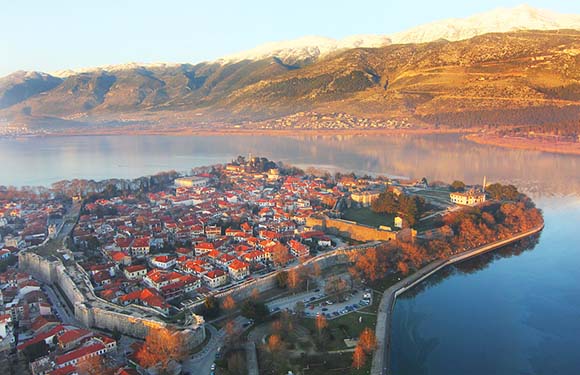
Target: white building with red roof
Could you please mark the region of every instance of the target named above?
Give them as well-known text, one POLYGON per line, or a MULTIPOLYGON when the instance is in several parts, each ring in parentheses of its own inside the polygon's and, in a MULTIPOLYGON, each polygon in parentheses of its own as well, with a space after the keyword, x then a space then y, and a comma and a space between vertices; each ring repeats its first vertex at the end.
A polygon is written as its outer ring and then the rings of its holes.
POLYGON ((228 281, 226 272, 220 269, 216 269, 208 272, 203 276, 203 279, 208 286, 212 288, 216 288, 225 285, 228 281))
POLYGON ((151 265, 157 268, 161 269, 166 270, 175 266, 176 264, 176 258, 171 256, 165 255, 160 255, 162 256, 157 256, 152 258, 150 261, 151 265))
POLYGON ((213 250, 216 250, 214 244, 209 242, 202 242, 197 244, 196 244, 194 248, 196 257, 197 256, 201 256, 213 250))
POLYGON ((56 356, 55 361, 56 367, 61 368, 70 365, 76 366, 80 362, 86 359, 105 354, 107 350, 106 346, 100 342, 96 342, 91 344, 69 352, 62 355, 56 356))
POLYGON ((129 266, 125 268, 123 272, 124 272, 125 277, 130 280, 139 279, 143 277, 147 274, 147 266, 143 265, 132 265, 134 266, 129 266))
POLYGON ((140 237, 135 239, 131 245, 130 250, 131 248, 131 255, 135 257, 143 257, 149 254, 150 250, 150 241, 149 237, 140 237))
POLYGON ((228 269, 231 278, 235 280, 241 280, 249 276, 250 272, 250 265, 247 263, 243 261, 236 259, 229 264, 228 269))
POLYGON ((290 240, 288 244, 289 245, 291 254, 298 258, 300 258, 305 257, 310 255, 310 252, 309 247, 295 240, 290 240))

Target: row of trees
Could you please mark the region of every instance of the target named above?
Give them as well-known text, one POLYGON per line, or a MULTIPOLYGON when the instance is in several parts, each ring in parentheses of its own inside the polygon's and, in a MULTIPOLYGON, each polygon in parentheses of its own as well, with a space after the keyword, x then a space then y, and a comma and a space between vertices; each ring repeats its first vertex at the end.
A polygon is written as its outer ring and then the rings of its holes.
POLYGON ((301 265, 294 267, 287 271, 281 271, 276 276, 277 286, 282 289, 286 289, 287 288, 295 292, 313 286, 316 281, 320 276, 322 272, 320 265, 317 262, 309 265, 301 265))
POLYGON ((446 258, 456 253, 491 242, 507 238, 512 235, 532 229, 543 222, 541 213, 528 198, 518 193, 518 200, 505 202, 491 202, 479 208, 466 208, 446 215, 442 220, 438 229, 438 235, 428 240, 417 239, 413 242, 392 241, 389 243, 352 254, 351 259, 352 265, 348 271, 356 278, 373 282, 384 278, 387 273, 399 271, 404 274, 417 269, 433 260, 446 258))

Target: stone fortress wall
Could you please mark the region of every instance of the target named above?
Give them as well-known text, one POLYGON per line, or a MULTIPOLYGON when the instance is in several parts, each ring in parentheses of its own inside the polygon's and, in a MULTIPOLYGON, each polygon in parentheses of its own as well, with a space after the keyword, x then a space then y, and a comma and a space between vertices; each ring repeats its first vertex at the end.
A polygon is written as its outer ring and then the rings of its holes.
MULTIPOLYGON (((86 274, 81 270, 72 274, 57 257, 46 258, 31 252, 20 252, 19 257, 19 267, 23 270, 30 273, 43 282, 57 286, 73 308, 75 317, 79 322, 86 326, 111 331, 117 331, 123 334, 139 338, 146 338, 150 328, 168 327, 168 325, 158 318, 159 313, 152 309, 136 305, 120 306, 101 299, 96 296, 86 274)), ((187 347, 192 348, 201 344, 205 339, 205 330, 202 317, 196 316, 192 325, 185 327, 175 327, 186 337, 187 347)))
POLYGON ((399 232, 380 229, 350 221, 341 219, 334 219, 322 214, 319 215, 312 215, 306 219, 306 226, 316 230, 321 230, 326 232, 355 240, 364 242, 371 241, 388 241, 398 239, 399 232))
MULTIPOLYGON (((144 338, 151 327, 165 327, 166 323, 156 318, 157 312, 142 306, 136 305, 120 306, 98 298, 94 293, 88 277, 83 277, 84 271, 80 270, 71 276, 69 271, 60 260, 54 257, 48 259, 30 252, 22 252, 19 257, 19 266, 42 281, 59 287, 74 308, 75 318, 85 326, 120 332, 133 337, 144 338)), ((255 289, 262 293, 277 287, 276 277, 279 271, 266 276, 246 281, 233 287, 218 293, 214 296, 220 301, 230 294, 238 302, 250 297, 255 289)), ((337 249, 312 258, 305 261, 301 266, 309 266, 316 263, 323 269, 350 262, 349 254, 378 245, 379 241, 337 249)), ((205 338, 205 330, 203 326, 203 318, 198 316, 202 323, 191 327, 182 327, 182 331, 189 336, 188 341, 190 347, 194 347, 202 343, 205 338)), ((201 300, 191 306, 193 310, 199 309, 205 301, 201 300)))

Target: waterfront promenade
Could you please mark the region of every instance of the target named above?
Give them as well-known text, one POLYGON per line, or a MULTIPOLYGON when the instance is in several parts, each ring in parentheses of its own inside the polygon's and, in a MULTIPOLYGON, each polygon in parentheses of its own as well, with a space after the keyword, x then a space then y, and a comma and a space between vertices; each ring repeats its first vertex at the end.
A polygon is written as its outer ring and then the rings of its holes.
POLYGON ((445 267, 499 248, 520 240, 540 232, 544 228, 544 223, 533 229, 503 240, 496 241, 455 255, 447 259, 438 260, 434 261, 393 285, 385 291, 380 302, 375 333, 377 338, 377 348, 374 354, 371 369, 371 374, 389 375, 390 371, 390 338, 392 314, 394 306, 397 296, 403 293, 421 282, 441 269, 445 267))

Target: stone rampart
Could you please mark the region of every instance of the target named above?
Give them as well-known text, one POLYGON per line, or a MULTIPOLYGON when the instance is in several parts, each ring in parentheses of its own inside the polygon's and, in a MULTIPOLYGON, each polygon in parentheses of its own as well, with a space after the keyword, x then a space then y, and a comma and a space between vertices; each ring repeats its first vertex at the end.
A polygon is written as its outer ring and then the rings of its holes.
POLYGON ((317 230, 321 230, 333 234, 363 242, 372 241, 388 241, 397 239, 398 232, 383 230, 369 226, 363 225, 352 221, 330 218, 324 215, 318 215, 316 216, 312 216, 306 219, 306 224, 307 226, 317 230))
MULTIPOLYGON (((145 338, 150 328, 157 327, 168 327, 166 323, 159 319, 155 311, 144 307, 131 305, 127 306, 121 306, 102 300, 95 295, 89 280, 82 271, 71 273, 62 263, 59 259, 55 258, 48 259, 31 252, 24 252, 19 255, 19 267, 39 280, 52 285, 57 285, 63 295, 69 302, 74 309, 75 318, 84 326, 112 331, 117 331, 123 334, 139 338, 145 338)), ((187 346, 192 348, 202 343, 205 338, 205 330, 202 317, 197 317, 196 321, 191 326, 181 327, 172 327, 178 329, 182 335, 185 335, 187 346)))

